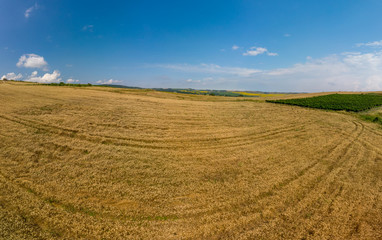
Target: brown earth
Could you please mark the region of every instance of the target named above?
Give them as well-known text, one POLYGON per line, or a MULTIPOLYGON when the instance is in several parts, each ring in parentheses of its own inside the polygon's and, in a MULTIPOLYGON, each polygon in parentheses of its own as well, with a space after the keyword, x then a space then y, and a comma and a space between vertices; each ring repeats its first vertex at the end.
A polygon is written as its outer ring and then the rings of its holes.
POLYGON ((379 125, 362 121, 348 114, 225 97, 194 96, 141 90, 126 90, 96 87, 85 88, 45 86, 23 83, 1 82, 0 90, 0 238, 5 239, 382 239, 382 131, 379 125))

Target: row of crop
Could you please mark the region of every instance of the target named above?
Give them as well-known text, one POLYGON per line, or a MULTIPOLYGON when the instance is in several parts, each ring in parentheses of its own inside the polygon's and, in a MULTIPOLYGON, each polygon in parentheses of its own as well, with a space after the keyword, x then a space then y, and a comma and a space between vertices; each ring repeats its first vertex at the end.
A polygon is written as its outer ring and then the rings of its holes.
POLYGON ((319 96, 307 98, 292 99, 272 100, 267 100, 267 102, 277 103, 284 104, 302 106, 304 107, 315 108, 333 110, 342 110, 358 112, 358 111, 362 111, 378 106, 382 106, 382 96, 377 94, 331 94, 329 95, 319 96))

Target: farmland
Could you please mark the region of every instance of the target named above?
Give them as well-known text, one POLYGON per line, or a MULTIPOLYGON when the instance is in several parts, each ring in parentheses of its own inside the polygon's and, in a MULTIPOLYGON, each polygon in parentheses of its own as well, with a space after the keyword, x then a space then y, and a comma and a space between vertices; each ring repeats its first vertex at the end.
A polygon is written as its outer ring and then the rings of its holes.
POLYGON ((0 82, 0 239, 382 239, 382 131, 379 124, 365 121, 350 114, 265 102, 261 96, 252 101, 239 98, 160 92, 151 90, 98 87, 47 86, 20 82, 0 82))
POLYGON ((181 93, 185 94, 206 95, 216 96, 235 97, 283 97, 288 95, 292 95, 294 94, 288 93, 279 93, 257 92, 252 92, 238 91, 216 90, 205 90, 187 89, 165 88, 157 88, 154 90, 166 92, 181 93))
POLYGON ((382 105, 382 95, 378 94, 327 94, 329 95, 318 96, 312 97, 291 99, 271 100, 266 100, 269 102, 300 106, 314 108, 333 110, 343 110, 357 112, 367 110, 382 105))

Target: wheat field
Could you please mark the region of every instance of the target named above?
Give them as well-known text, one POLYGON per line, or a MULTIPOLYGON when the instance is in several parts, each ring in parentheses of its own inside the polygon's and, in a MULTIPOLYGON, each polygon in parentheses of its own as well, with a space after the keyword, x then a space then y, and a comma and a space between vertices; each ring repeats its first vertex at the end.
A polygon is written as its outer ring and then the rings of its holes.
POLYGON ((135 90, 94 87, 61 87, 0 81, 0 239, 382 239, 382 130, 379 125, 363 121, 351 114, 310 109, 235 98, 186 95, 143 90, 135 90))

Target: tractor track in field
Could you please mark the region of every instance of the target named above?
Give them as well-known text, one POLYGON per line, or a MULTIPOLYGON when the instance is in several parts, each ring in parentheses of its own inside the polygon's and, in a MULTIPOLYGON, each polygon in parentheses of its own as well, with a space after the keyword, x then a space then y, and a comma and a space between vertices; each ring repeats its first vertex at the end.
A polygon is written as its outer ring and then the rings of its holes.
POLYGON ((133 147, 138 148, 160 149, 164 150, 173 149, 180 149, 187 148, 183 144, 196 142, 199 144, 205 142, 216 146, 203 146, 203 144, 197 148, 198 150, 209 149, 215 149, 231 147, 239 147, 257 143, 253 140, 263 140, 269 138, 280 137, 278 136, 289 132, 293 132, 306 125, 306 123, 297 125, 293 124, 293 125, 272 129, 265 132, 238 135, 240 136, 222 137, 207 138, 201 139, 176 139, 150 140, 108 136, 95 134, 84 134, 81 130, 64 128, 47 124, 43 124, 33 121, 16 117, 12 117, 0 115, 0 118, 23 125, 27 127, 49 132, 55 134, 87 141, 99 144, 133 147), (161 143, 164 145, 156 145, 152 143, 161 143))
POLYGON ((354 114, 349 114, 283 106, 261 102, 210 101, 202 96, 195 96, 198 102, 170 98, 164 93, 156 93, 159 97, 146 96, 145 92, 134 92, 134 96, 106 91, 83 91, 79 88, 74 91, 69 88, 0 84, 0 94, 6 104, 0 110, 0 223, 0 232, 21 238, 23 233, 32 232, 31 236, 61 237, 65 239, 212 239, 379 239, 382 235, 380 227, 382 220, 381 208, 382 132, 374 125, 363 121, 354 114))
MULTIPOLYGON (((277 195, 277 193, 285 189, 289 185, 294 182, 306 175, 309 171, 319 164, 322 160, 328 158, 333 152, 339 151, 338 155, 342 161, 335 162, 328 166, 325 172, 307 183, 305 180, 304 185, 309 187, 301 194, 297 202, 300 202, 308 196, 310 192, 314 191, 314 187, 326 179, 328 175, 343 165, 347 162, 345 157, 348 153, 355 141, 357 141, 364 131, 364 127, 363 124, 355 121, 352 122, 355 126, 351 139, 345 139, 340 143, 334 146, 321 158, 315 161, 311 164, 300 171, 295 177, 289 178, 274 186, 272 189, 262 192, 255 197, 250 197, 246 200, 226 208, 227 209, 231 208, 234 209, 242 209, 245 205, 245 209, 250 209, 252 205, 256 212, 260 210, 254 206, 259 205, 259 202, 277 195), (341 148, 342 144, 345 147, 341 148)), ((251 220, 253 221, 247 222, 245 226, 241 225, 237 226, 233 232, 240 232, 240 229, 244 229, 249 230, 251 225, 258 220, 251 220)), ((285 201, 280 207, 284 212, 284 206, 288 206, 290 202, 294 202, 293 207, 296 203, 294 198, 285 201)), ((215 211, 211 211, 208 213, 212 214, 220 210, 216 209, 215 211)))
MULTIPOLYGON (((292 182, 303 176, 308 171, 316 166, 321 160, 315 161, 302 170, 294 177, 287 179, 275 186, 270 190, 262 192, 259 195, 256 199, 259 200, 267 196, 272 196, 275 192, 279 191, 282 187, 286 186, 292 182)), ((60 131, 65 131, 70 133, 74 132, 78 134, 79 130, 75 130, 63 128, 61 128, 57 131, 55 126, 46 125, 38 126, 33 125, 34 121, 29 124, 22 121, 26 119, 13 119, 6 117, 0 115, 1 118, 24 125, 28 127, 39 129, 44 129, 42 130, 50 129, 52 133, 60 134, 60 131)), ((256 136, 256 139, 263 139, 267 137, 277 136, 280 134, 284 134, 292 131, 304 125, 305 124, 301 124, 301 126, 295 126, 279 128, 273 130, 262 135, 258 134, 252 134, 256 136)), ((346 152, 354 141, 358 139, 358 137, 362 134, 364 126, 362 123, 357 122, 357 125, 354 121, 353 123, 356 127, 356 133, 360 123, 362 130, 347 146, 343 151, 346 152)), ((329 149, 327 154, 325 157, 329 156, 333 152, 341 145, 341 143, 336 145, 329 149)), ((234 146, 243 146, 253 144, 253 139, 249 139, 249 143, 243 143, 239 142, 234 146)), ((90 141, 96 143, 100 143, 99 141, 92 139, 85 138, 85 140, 90 141)), ((222 148, 233 147, 231 146, 223 145, 222 148)), ((133 145, 137 147, 142 147, 142 145, 133 145)), ((251 134, 247 134, 246 137, 253 135, 251 134)), ((353 137, 354 134, 348 135, 353 137)), ((67 134, 63 134, 66 136, 67 134)))
MULTIPOLYGON (((361 147, 359 152, 353 154, 354 151, 352 146, 341 158, 343 160, 337 163, 335 167, 330 166, 325 172, 324 174, 317 177, 306 186, 310 186, 302 193, 296 201, 292 201, 294 204, 288 203, 283 204, 288 208, 280 207, 279 211, 283 213, 279 218, 274 218, 273 221, 279 226, 288 227, 288 222, 292 221, 296 221, 296 219, 307 218, 305 222, 314 216, 315 218, 306 232, 306 237, 312 233, 308 232, 316 232, 319 224, 323 218, 330 215, 333 210, 331 206, 336 199, 340 196, 344 189, 339 179, 343 177, 350 168, 358 161, 359 157, 363 157, 366 153, 365 149, 361 147), (320 208, 318 210, 316 205, 319 201, 324 202, 319 204, 320 208), (309 215, 308 217, 304 216, 304 212, 309 215), (317 211, 320 211, 324 213, 318 214, 317 211), (333 185, 337 186, 336 188, 332 188, 333 185), (324 197, 325 201, 322 200, 324 197)), ((354 144, 361 146, 358 142, 354 144)), ((262 230, 257 229, 256 230, 257 232, 262 230)), ((288 236, 292 238, 297 236, 288 236)), ((299 229, 301 232, 303 229, 299 229)))
MULTIPOLYGON (((354 141, 356 141, 360 136, 363 133, 364 129, 362 124, 357 124, 354 120, 353 123, 355 127, 352 135, 352 139, 341 139, 339 143, 331 147, 324 156, 314 161, 306 167, 301 170, 294 176, 284 180, 281 182, 273 186, 271 189, 261 192, 255 196, 251 196, 246 199, 234 204, 235 205, 226 206, 222 209, 216 209, 205 211, 206 212, 201 211, 196 214, 188 215, 184 217, 191 218, 211 214, 221 211, 224 211, 224 209, 241 209, 240 205, 241 206, 245 206, 247 207, 255 205, 261 200, 276 195, 276 193, 280 191, 293 182, 304 176, 307 172, 315 167, 324 159, 329 158, 329 156, 337 150, 341 151, 338 155, 342 155, 349 151, 350 148, 354 141), (345 145, 341 150, 340 146, 345 145)), ((335 162, 328 168, 332 168, 328 173, 332 171, 340 163, 335 162)), ((317 178, 322 179, 322 175, 317 178)))
MULTIPOLYGON (((327 197, 331 199, 330 203, 333 203, 341 194, 344 188, 336 189, 331 189, 325 188, 325 184, 329 186, 337 181, 337 179, 347 174, 363 159, 375 151, 373 149, 367 148, 365 144, 361 141, 359 141, 360 136, 364 133, 365 128, 363 123, 354 121, 354 123, 360 131, 358 131, 346 146, 340 150, 339 158, 341 161, 335 162, 326 169, 325 173, 318 176, 308 183, 305 183, 306 186, 310 186, 296 201, 286 202, 280 206, 279 212, 284 212, 289 211, 296 214, 296 220, 300 217, 299 213, 305 209, 312 209, 312 205, 321 198, 322 194, 325 193, 327 197), (304 201, 308 202, 300 208, 300 212, 296 211, 295 206, 304 201), (358 144, 360 151, 355 155, 350 152, 354 151, 353 146, 358 144), (308 196, 318 196, 315 198, 308 198, 308 196), (313 192, 320 192, 315 195, 313 192), (317 187, 318 185, 322 185, 322 187, 317 187), (284 206, 290 206, 285 209, 284 206), (325 182, 329 180, 329 183, 325 182)), ((240 229, 246 229, 246 232, 253 226, 256 220, 252 220, 244 225, 237 227, 236 232, 240 229)), ((256 224, 256 227, 253 227, 251 231, 256 232, 261 232, 261 227, 265 228, 271 222, 260 224, 256 224)), ((311 234, 312 229, 317 230, 314 226, 317 226, 321 221, 317 219, 315 225, 311 226, 305 237, 311 234)), ((283 219, 281 215, 278 219, 275 216, 277 226, 282 226, 283 222, 279 222, 283 219)), ((327 157, 336 150, 338 146, 330 151, 326 156, 327 157)), ((328 215, 330 215, 330 204, 325 208, 329 209, 328 215)), ((289 217, 283 221, 287 221, 294 217, 288 216, 289 217)), ((249 235, 250 238, 257 237, 255 233, 254 235, 249 235)), ((288 236, 294 238, 297 236, 288 236)), ((324 218, 326 215, 320 217, 324 218)))
MULTIPOLYGON (((293 181, 304 175, 307 171, 315 166, 320 161, 316 161, 300 171, 297 175, 297 176, 286 180, 276 186, 275 186, 269 191, 266 191, 259 194, 256 198, 257 202, 258 201, 266 197, 268 197, 273 195, 275 194, 270 192, 270 191, 275 192, 279 191, 280 190, 287 185, 293 181)), ((296 126, 289 128, 279 128, 273 133, 269 133, 266 135, 270 136, 273 136, 277 134, 284 134, 296 128, 296 126)), ((62 203, 56 200, 55 205, 56 206, 60 206, 61 209, 65 209, 65 203, 62 203)), ((330 149, 328 155, 332 152, 337 148, 339 144, 336 144, 335 146, 330 149)), ((22 185, 17 185, 20 187, 30 192, 29 188, 22 185)), ((36 192, 34 195, 44 201, 45 201, 43 197, 38 195, 36 192)), ((204 213, 200 212, 196 215, 205 214, 209 212, 204 212, 204 213)), ((40 129, 40 128, 34 126, 26 125, 28 127, 32 127, 40 129)), ((115 218, 115 216, 101 216, 104 217, 115 218)), ((2 116, 0 116, 4 119, 11 121, 9 118, 5 118, 2 116)), ((194 215, 192 216, 188 215, 184 217, 195 217, 194 215)), ((12 121, 21 124, 19 120, 15 121, 12 121)), ((208 211, 212 213, 215 211, 213 210, 214 211, 208 211)), ((262 139, 265 136, 261 136, 262 139)), ((11 180, 7 178, 7 179, 11 181, 11 180)), ((5 177, 3 174, 2 175, 5 177)), ((13 183, 16 184, 18 183, 13 183)))

